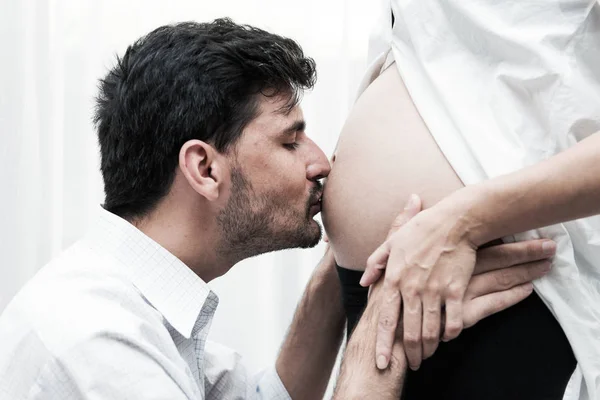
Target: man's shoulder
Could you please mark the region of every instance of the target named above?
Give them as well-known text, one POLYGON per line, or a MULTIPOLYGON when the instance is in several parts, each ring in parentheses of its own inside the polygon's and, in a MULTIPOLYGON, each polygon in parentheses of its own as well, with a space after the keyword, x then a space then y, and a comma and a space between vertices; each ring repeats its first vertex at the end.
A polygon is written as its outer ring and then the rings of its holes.
POLYGON ((95 337, 114 334, 125 337, 138 335, 140 330, 164 331, 162 316, 151 306, 145 300, 136 288, 118 268, 118 264, 111 265, 111 260, 96 254, 78 242, 42 268, 21 290, 10 303, 0 318, 0 338, 5 344, 20 338, 36 336, 51 353, 58 354, 68 348, 95 337))
POLYGON ((98 384, 116 392, 132 391, 131 398, 140 390, 150 393, 158 393, 160 398, 175 398, 183 389, 187 393, 195 393, 191 374, 174 341, 172 331, 161 314, 146 299, 135 285, 126 266, 111 258, 111 253, 93 249, 84 242, 79 242, 41 269, 15 297, 0 317, 0 398, 24 398, 31 388, 44 387, 44 399, 49 386, 60 391, 58 398, 63 399, 62 393, 73 385, 77 388, 96 388, 98 384), (105 378, 100 384, 97 378, 100 374, 105 378), (153 376, 151 382, 141 377, 153 376), (144 388, 134 386, 144 381, 144 388))
POLYGON ((81 393, 101 389, 111 397, 122 395, 133 398, 139 393, 152 393, 162 398, 183 398, 182 393, 195 393, 186 372, 186 364, 179 354, 160 313, 149 304, 126 275, 119 271, 119 266, 102 255, 96 255, 83 245, 77 243, 40 270, 15 297, 0 318, 0 398, 27 398, 33 393, 40 393, 40 398, 64 399, 79 398, 81 393))

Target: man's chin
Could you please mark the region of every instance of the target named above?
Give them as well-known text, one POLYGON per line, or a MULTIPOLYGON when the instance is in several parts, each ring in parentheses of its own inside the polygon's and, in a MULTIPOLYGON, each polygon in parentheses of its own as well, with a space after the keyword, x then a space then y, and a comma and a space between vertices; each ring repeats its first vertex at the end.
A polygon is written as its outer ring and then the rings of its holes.
POLYGON ((270 251, 276 251, 295 248, 313 248, 321 241, 322 235, 322 228, 319 222, 311 219, 295 229, 275 230, 271 231, 268 240, 265 236, 266 241, 263 242, 268 249, 263 248, 261 252, 270 251))
POLYGON ((322 236, 322 228, 320 224, 315 220, 311 220, 309 230, 311 231, 311 235, 308 235, 308 231, 304 234, 306 235, 305 240, 297 247, 304 248, 312 248, 318 245, 321 240, 322 236))

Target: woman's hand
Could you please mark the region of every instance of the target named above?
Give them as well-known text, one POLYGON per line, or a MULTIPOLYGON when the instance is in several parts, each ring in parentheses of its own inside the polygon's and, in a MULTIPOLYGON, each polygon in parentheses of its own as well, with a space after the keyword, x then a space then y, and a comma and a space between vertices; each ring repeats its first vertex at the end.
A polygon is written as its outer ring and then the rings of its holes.
MULTIPOLYGON (((431 356, 438 346, 440 337, 447 341, 457 337, 467 322, 474 320, 468 317, 469 310, 463 307, 465 299, 470 295, 467 291, 473 274, 510 267, 518 267, 522 269, 541 267, 535 263, 554 255, 555 243, 549 240, 539 240, 496 246, 478 251, 468 239, 468 221, 461 220, 462 214, 446 213, 444 208, 421 212, 421 200, 414 194, 403 212, 396 218, 386 240, 370 257, 361 284, 368 286, 378 280, 385 270, 385 278, 381 288, 382 296, 377 337, 376 356, 378 368, 383 369, 387 367, 402 306, 404 346, 411 369, 418 369, 422 360, 431 356), (445 325, 442 331, 442 309, 445 314, 445 325)), ((501 281, 509 276, 502 270, 494 271, 501 281)))

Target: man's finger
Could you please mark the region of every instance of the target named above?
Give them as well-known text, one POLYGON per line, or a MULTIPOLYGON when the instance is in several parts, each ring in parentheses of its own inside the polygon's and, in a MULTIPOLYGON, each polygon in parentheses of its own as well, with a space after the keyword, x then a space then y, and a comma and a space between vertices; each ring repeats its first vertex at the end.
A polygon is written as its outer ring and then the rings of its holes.
POLYGON ((388 367, 390 358, 392 353, 392 347, 395 341, 396 329, 399 318, 401 302, 401 297, 397 287, 385 280, 383 286, 381 295, 382 295, 376 339, 376 364, 378 369, 382 370, 388 367))
POLYGON ((477 263, 474 270, 474 275, 484 273, 493 270, 509 267, 514 265, 523 264, 544 259, 553 256, 556 250, 556 243, 548 239, 541 239, 505 244, 491 247, 479 250, 477 253, 477 263))
POLYGON ((511 288, 540 278, 549 272, 551 268, 551 260, 543 260, 519 265, 509 268, 495 270, 473 277, 470 282, 465 296, 467 300, 477 297, 483 296, 491 293, 503 291, 511 288))
POLYGON ((368 259, 367 262, 366 268, 362 276, 361 275, 360 286, 367 287, 378 281, 386 267, 390 252, 390 247, 388 242, 385 242, 375 250, 368 259))
POLYGON ((533 292, 533 285, 530 283, 526 283, 507 290, 493 293, 483 296, 475 298, 465 303, 463 319, 465 328, 471 327, 481 320, 491 315, 499 312, 518 303, 528 297, 533 292))

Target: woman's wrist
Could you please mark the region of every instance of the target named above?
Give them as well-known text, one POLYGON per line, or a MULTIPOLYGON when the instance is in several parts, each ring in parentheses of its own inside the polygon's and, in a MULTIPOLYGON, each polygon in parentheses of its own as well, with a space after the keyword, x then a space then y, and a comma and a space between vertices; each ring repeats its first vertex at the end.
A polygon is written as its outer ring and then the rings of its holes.
POLYGON ((484 184, 465 187, 455 192, 441 201, 430 210, 438 212, 437 218, 449 221, 452 225, 451 232, 456 236, 456 240, 466 240, 474 249, 495 238, 491 229, 491 225, 485 221, 486 210, 488 211, 494 205, 490 204, 491 194, 489 188, 484 184))

